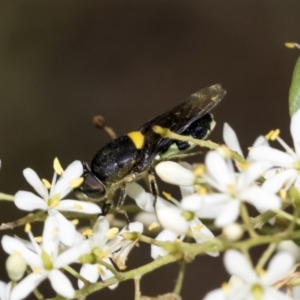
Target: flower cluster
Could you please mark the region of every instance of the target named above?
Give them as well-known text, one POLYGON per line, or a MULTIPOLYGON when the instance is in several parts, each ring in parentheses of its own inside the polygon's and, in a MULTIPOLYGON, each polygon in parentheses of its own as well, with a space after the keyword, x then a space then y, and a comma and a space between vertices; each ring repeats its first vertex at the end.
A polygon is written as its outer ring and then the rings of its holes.
MULTIPOLYGON (((83 182, 81 176, 83 172, 82 164, 78 161, 73 162, 64 172, 56 158, 53 163, 55 171, 51 185, 46 179, 41 180, 32 169, 25 169, 23 173, 28 183, 32 186, 39 196, 31 192, 19 191, 15 196, 14 202, 17 207, 26 211, 40 210, 36 215, 44 213, 45 219, 42 237, 34 237, 29 223, 26 224, 25 229, 29 237, 29 241, 6 235, 2 238, 2 246, 5 252, 10 255, 6 264, 8 274, 12 281, 8 283, 0 282, 0 300, 18 300, 26 297, 39 286, 41 282, 48 278, 53 288, 57 294, 69 299, 75 298, 75 290, 64 271, 68 272, 78 278, 78 285, 80 289, 91 283, 96 282, 100 276, 104 280, 114 277, 115 268, 111 261, 114 260, 120 268, 126 268, 126 259, 137 241, 124 239, 122 235, 127 232, 140 233, 144 230, 141 222, 130 223, 120 231, 115 227, 110 228, 109 220, 102 216, 98 217, 91 230, 87 228, 81 233, 77 230, 73 222, 67 219, 63 214, 67 212, 91 215, 98 215, 102 212, 97 204, 68 199, 62 199, 83 182), (69 266, 74 263, 82 265, 79 274, 69 266), (25 269, 29 270, 28 275, 24 277, 25 269)), ((115 288, 117 284, 110 284, 109 288, 115 288)))
MULTIPOLYGON (((291 122, 291 132, 294 142, 294 150, 280 138, 278 130, 272 131, 265 137, 259 137, 251 147, 248 155, 244 156, 235 132, 228 124, 224 124, 223 137, 226 145, 216 147, 207 153, 203 164, 192 165, 185 162, 162 161, 155 166, 156 175, 165 182, 179 187, 182 199, 176 199, 170 194, 163 191, 162 196, 155 196, 148 192, 137 182, 126 183, 126 194, 135 201, 140 211, 135 217, 137 221, 126 224, 122 230, 118 220, 101 215, 101 210, 98 204, 66 198, 71 192, 82 184, 83 167, 81 162, 75 160, 64 171, 57 159, 54 160, 54 175, 51 182, 39 178, 35 171, 29 168, 23 170, 24 177, 36 193, 25 191, 18 191, 13 199, 15 204, 19 209, 33 213, 27 216, 25 228, 28 240, 6 235, 2 238, 2 247, 9 256, 6 263, 6 268, 11 281, 7 283, 0 281, 0 300, 22 300, 32 292, 38 293, 37 289, 42 282, 47 279, 57 294, 68 299, 85 297, 89 293, 81 294, 101 278, 103 285, 112 289, 116 288, 123 274, 129 254, 140 241, 150 244, 153 269, 156 262, 165 263, 164 259, 171 258, 183 262, 192 258, 196 255, 205 254, 215 257, 224 250, 224 265, 232 278, 220 288, 209 292, 203 300, 228 300, 251 299, 255 300, 292 299, 279 288, 288 287, 288 293, 292 296, 292 286, 300 284, 297 266, 293 266, 300 251, 298 246, 300 235, 298 230, 300 223, 298 209, 300 202, 300 131, 300 110, 293 115, 291 122), (271 234, 266 235, 260 230, 263 225, 273 220, 276 214, 291 222, 284 229, 273 226, 267 227, 271 234), (252 265, 249 252, 252 246, 269 244, 256 266, 252 265), (34 237, 30 222, 44 220, 42 237, 34 237), (83 216, 90 221, 91 227, 80 227, 78 219, 71 219, 83 216), (255 208, 258 218, 267 217, 260 220, 259 226, 250 216, 249 207, 255 208), (282 152, 271 147, 269 141, 276 140, 281 144, 286 152, 282 152), (155 239, 142 235, 145 224, 150 232, 155 229, 155 239), (77 290, 71 282, 69 276, 74 276, 77 280, 77 290), (287 206, 295 209, 292 215, 283 209, 287 206), (294 255, 285 247, 292 242, 294 255), (70 265, 79 264, 78 272, 70 265), (222 231, 221 235, 215 237, 215 231, 222 231), (281 251, 271 259, 276 249, 281 251), (270 262, 265 272, 264 267, 270 258, 270 262)), ((140 277, 140 272, 128 274, 136 280, 140 277)))

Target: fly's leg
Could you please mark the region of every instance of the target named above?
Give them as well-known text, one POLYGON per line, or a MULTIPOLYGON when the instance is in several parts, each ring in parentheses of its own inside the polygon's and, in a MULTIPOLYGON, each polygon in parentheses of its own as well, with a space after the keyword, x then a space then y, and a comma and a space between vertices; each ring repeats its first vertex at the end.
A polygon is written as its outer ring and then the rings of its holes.
POLYGON ((120 194, 117 205, 116 210, 118 212, 124 214, 125 218, 126 218, 127 226, 127 228, 130 222, 129 218, 126 211, 122 209, 126 196, 126 187, 125 183, 123 183, 120 189, 120 194))
POLYGON ((112 204, 111 200, 107 199, 106 198, 103 202, 102 207, 101 206, 102 213, 99 215, 106 216, 110 209, 112 204))

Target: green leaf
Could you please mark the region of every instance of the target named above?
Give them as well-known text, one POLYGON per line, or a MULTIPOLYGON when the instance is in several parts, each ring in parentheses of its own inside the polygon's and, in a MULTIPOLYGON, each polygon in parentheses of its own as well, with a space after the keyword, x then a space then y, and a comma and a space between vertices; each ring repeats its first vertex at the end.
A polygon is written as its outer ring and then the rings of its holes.
POLYGON ((300 56, 297 61, 293 72, 292 81, 289 92, 289 111, 291 118, 295 112, 299 109, 300 109, 300 56))

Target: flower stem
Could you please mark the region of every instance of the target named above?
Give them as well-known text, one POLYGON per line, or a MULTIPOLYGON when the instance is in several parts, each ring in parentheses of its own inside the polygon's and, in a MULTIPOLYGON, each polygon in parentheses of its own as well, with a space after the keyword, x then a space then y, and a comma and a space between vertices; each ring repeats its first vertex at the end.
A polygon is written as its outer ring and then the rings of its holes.
POLYGON ((252 226, 251 222, 246 205, 244 204, 246 203, 241 203, 240 207, 241 215, 242 218, 245 224, 245 226, 250 236, 254 238, 258 235, 257 234, 254 230, 252 226))
POLYGON ((137 276, 134 278, 135 288, 135 295, 134 300, 140 300, 141 296, 140 284, 141 276, 137 276))
POLYGON ((85 285, 89 284, 91 283, 87 280, 76 271, 74 269, 69 266, 65 266, 62 268, 76 278, 82 281, 85 285))
POLYGON ((0 193, 0 200, 10 201, 13 202, 14 200, 14 196, 12 195, 7 194, 3 193, 0 193))
POLYGON ((264 266, 271 256, 275 250, 277 245, 276 243, 271 243, 268 247, 264 252, 260 258, 255 268, 256 272, 260 272, 264 267, 264 266))
POLYGON ((178 278, 177 276, 176 284, 174 289, 174 293, 180 295, 181 289, 182 289, 183 281, 185 273, 186 267, 186 263, 184 262, 180 262, 179 267, 178 278))

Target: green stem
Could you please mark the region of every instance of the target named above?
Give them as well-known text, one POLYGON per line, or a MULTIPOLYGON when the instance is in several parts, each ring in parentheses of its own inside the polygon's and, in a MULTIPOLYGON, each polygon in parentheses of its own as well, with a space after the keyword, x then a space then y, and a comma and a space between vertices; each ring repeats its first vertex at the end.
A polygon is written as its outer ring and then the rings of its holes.
POLYGON ((140 283, 141 278, 140 276, 136 276, 134 279, 135 287, 135 295, 134 300, 140 300, 141 296, 140 283))
POLYGON ((0 193, 0 200, 8 201, 13 202, 14 200, 14 196, 12 195, 7 194, 3 193, 0 193))
POLYGON ((69 266, 64 266, 63 269, 76 278, 82 281, 85 285, 90 284, 90 282, 82 276, 79 273, 69 266))
POLYGON ((241 203, 240 208, 241 216, 245 224, 245 226, 250 236, 254 238, 257 236, 257 233, 255 232, 251 223, 250 216, 249 216, 247 208, 245 203, 241 203))
POLYGON ((174 289, 174 293, 178 295, 180 295, 183 283, 183 281, 185 273, 186 267, 186 263, 184 262, 180 262, 179 267, 178 278, 177 276, 176 284, 174 289))
POLYGON ((277 245, 275 243, 271 243, 268 247, 264 252, 260 258, 255 268, 256 272, 260 272, 264 267, 264 266, 271 256, 275 250, 277 245))

